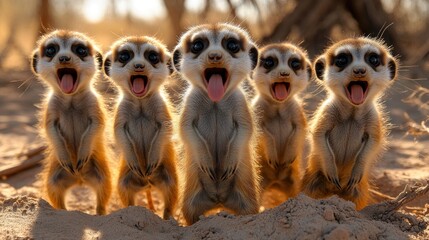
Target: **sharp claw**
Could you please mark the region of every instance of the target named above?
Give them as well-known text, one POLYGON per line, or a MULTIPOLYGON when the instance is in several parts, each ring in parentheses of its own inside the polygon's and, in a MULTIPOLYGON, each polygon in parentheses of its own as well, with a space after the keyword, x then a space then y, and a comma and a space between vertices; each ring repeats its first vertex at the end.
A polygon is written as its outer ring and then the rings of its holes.
POLYGON ((77 171, 80 171, 83 167, 84 163, 83 165, 84 161, 81 159, 79 160, 78 160, 76 168, 77 171))
POLYGON ((69 171, 70 173, 75 174, 75 173, 74 169, 71 163, 70 163, 66 165, 66 167, 69 171))
POLYGON ((339 190, 341 190, 341 186, 338 179, 336 179, 335 178, 334 183, 339 190))
POLYGON ((227 171, 226 171, 222 174, 221 179, 222 181, 226 179, 227 171))
POLYGON ((143 172, 139 166, 137 169, 139 173, 140 176, 143 177, 145 176, 143 172))
POLYGON ((214 181, 215 179, 215 173, 213 169, 210 169, 210 175, 212 180, 214 181))
POLYGON ((148 176, 150 175, 151 171, 152 165, 148 165, 146 168, 145 175, 148 176))

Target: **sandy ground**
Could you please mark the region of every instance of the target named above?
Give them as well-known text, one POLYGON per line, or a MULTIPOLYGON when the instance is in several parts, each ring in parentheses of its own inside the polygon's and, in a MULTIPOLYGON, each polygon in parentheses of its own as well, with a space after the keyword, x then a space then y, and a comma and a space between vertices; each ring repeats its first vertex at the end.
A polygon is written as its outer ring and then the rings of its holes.
MULTIPOLYGON (((106 216, 94 216, 95 195, 87 187, 76 187, 68 193, 67 204, 70 211, 55 210, 42 198, 41 183, 38 177, 42 167, 38 166, 10 177, 0 179, 0 238, 9 239, 124 239, 138 238, 163 239, 336 239, 429 239, 429 195, 420 197, 397 212, 384 216, 371 217, 354 210, 354 204, 334 197, 326 200, 314 200, 302 195, 294 199, 290 199, 277 207, 270 209, 279 198, 278 194, 272 192, 265 196, 262 209, 268 209, 257 215, 243 216, 235 216, 222 212, 205 217, 191 227, 182 227, 183 219, 177 211, 174 219, 165 221, 156 216, 161 214, 162 204, 157 193, 153 195, 156 208, 155 214, 141 206, 146 206, 146 199, 143 192, 138 200, 138 207, 120 208, 117 196, 112 196, 106 216)), ((419 84, 429 86, 428 81, 417 81, 400 80, 394 84, 385 97, 387 111, 393 125, 389 138, 390 142, 388 150, 373 169, 375 185, 381 193, 395 197, 408 183, 426 181, 429 177, 429 137, 414 137, 406 134, 405 112, 418 122, 428 118, 418 110, 418 107, 402 102, 419 84)), ((34 106, 39 102, 43 88, 33 77, 31 72, 0 72, 0 170, 23 161, 19 154, 41 144, 35 128, 37 108, 34 106), (17 88, 23 81, 27 81, 22 87, 17 88)), ((317 94, 307 105, 308 112, 312 112, 323 94, 317 94)), ((319 92, 313 85, 308 91, 310 95, 319 92)))

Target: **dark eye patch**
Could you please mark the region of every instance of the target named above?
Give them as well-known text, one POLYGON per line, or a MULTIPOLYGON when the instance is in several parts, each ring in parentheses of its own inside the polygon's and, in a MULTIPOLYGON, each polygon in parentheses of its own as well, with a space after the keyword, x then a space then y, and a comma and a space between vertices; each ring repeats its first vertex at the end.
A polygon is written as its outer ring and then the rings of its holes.
POLYGON ((161 61, 161 57, 159 53, 153 50, 147 50, 146 52, 145 50, 144 57, 154 66, 161 61))
POLYGON ((53 58, 58 52, 60 47, 59 46, 59 45, 55 43, 51 43, 44 47, 44 48, 42 53, 44 57, 45 56, 49 58, 53 58))
POLYGON ((341 71, 345 69, 353 60, 353 59, 352 55, 348 52, 344 52, 342 53, 337 54, 339 55, 334 56, 332 60, 331 65, 334 65, 339 68, 339 71, 341 71))
POLYGON ((74 54, 75 54, 82 60, 90 54, 90 51, 88 47, 83 44, 80 43, 72 45, 71 49, 74 54))
POLYGON ((278 65, 278 59, 276 57, 270 56, 266 56, 268 57, 261 57, 260 62, 260 66, 264 67, 267 71, 265 72, 267 73, 271 71, 273 69, 278 65))
POLYGON ((208 48, 209 44, 209 43, 208 39, 204 38, 198 38, 194 40, 193 41, 188 43, 188 51, 193 52, 191 53, 195 54, 195 58, 199 56, 204 50, 208 48))
POLYGON ((123 64, 124 67, 134 56, 134 55, 133 51, 127 50, 129 49, 125 49, 120 51, 116 54, 116 58, 115 61, 118 61, 123 64))
POLYGON ((382 60, 380 55, 374 52, 370 52, 366 54, 365 55, 365 60, 369 65, 370 66, 375 70, 381 63, 382 65, 382 60))
POLYGON ((291 68, 295 73, 299 70, 303 68, 303 64, 301 60, 295 57, 293 57, 289 59, 288 63, 291 68))
POLYGON ((239 51, 243 49, 243 45, 241 41, 235 38, 231 37, 227 38, 222 39, 222 47, 226 50, 234 57, 235 57, 235 54, 239 52, 239 51))

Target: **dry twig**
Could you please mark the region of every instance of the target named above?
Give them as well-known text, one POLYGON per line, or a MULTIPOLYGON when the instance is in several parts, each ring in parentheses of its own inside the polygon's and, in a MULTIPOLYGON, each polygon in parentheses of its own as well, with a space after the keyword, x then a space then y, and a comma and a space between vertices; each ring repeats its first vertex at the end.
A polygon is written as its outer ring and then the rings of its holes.
POLYGON ((407 204, 416 198, 424 195, 429 192, 429 180, 427 180, 426 185, 416 183, 411 186, 407 184, 405 188, 395 199, 375 204, 368 206, 360 211, 364 215, 373 218, 379 215, 385 215, 398 209, 403 206, 407 204))

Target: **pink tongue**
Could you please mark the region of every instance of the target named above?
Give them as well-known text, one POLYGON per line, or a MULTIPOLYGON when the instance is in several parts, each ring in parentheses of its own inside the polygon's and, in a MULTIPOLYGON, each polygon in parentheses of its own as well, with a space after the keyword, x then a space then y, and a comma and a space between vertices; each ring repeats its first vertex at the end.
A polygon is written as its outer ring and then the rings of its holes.
POLYGON ((221 75, 217 74, 212 74, 208 82, 208 88, 207 86, 209 98, 212 100, 212 101, 217 102, 221 100, 225 92, 221 75))
POLYGON ((133 92, 137 94, 140 94, 144 92, 145 88, 144 82, 143 78, 135 78, 133 81, 132 88, 133 92))
POLYGON ((277 99, 278 100, 283 100, 287 98, 288 94, 286 87, 286 85, 284 84, 275 84, 274 90, 275 96, 277 99))
POLYGON ((364 94, 363 89, 360 85, 354 84, 351 87, 351 93, 350 91, 351 99, 352 103, 356 104, 360 104, 363 103, 364 99, 364 94))
POLYGON ((71 93, 72 92, 74 87, 73 78, 71 74, 64 74, 61 79, 60 84, 60 86, 63 92, 67 93, 71 93))

